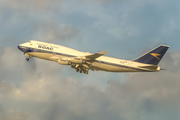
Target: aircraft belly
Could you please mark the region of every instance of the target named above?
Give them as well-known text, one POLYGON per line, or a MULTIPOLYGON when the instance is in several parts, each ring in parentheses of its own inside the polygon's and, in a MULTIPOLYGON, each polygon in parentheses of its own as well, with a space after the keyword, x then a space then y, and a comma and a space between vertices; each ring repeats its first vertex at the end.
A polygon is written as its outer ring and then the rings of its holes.
POLYGON ((58 60, 49 59, 51 58, 51 57, 55 55, 56 54, 48 53, 34 52, 28 52, 30 53, 25 53, 34 57, 35 57, 47 60, 56 61, 58 60))

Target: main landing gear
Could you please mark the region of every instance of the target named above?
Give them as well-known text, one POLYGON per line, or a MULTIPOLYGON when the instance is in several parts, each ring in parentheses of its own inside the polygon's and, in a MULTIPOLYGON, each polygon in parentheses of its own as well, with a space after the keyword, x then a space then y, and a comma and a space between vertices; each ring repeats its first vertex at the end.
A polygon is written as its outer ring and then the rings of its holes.
POLYGON ((76 71, 76 72, 85 73, 83 74, 88 74, 89 69, 87 65, 81 64, 71 64, 71 67, 77 70, 76 71))
POLYGON ((76 67, 76 72, 85 73, 83 74, 88 74, 89 69, 83 68, 78 67, 77 69, 76 67))

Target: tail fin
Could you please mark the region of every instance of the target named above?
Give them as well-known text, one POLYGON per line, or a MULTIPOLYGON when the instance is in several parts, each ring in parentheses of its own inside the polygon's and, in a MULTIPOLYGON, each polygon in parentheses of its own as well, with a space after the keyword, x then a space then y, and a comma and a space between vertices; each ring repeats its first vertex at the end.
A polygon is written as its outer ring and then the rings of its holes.
POLYGON ((136 59, 134 61, 142 63, 149 64, 158 65, 158 64, 168 49, 170 47, 165 45, 161 45, 156 48, 143 55, 136 59))

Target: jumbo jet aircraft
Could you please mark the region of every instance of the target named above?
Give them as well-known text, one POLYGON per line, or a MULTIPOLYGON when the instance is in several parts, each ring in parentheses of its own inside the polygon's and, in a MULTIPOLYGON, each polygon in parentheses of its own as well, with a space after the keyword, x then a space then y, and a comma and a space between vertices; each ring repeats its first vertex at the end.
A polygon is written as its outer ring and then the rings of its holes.
POLYGON ((161 45, 154 49, 149 52, 146 53, 138 58, 134 60, 126 60, 109 57, 104 56, 107 52, 108 51, 104 51, 99 53, 92 54, 87 52, 81 52, 73 49, 58 45, 49 43, 32 40, 30 41, 19 45, 18 48, 20 50, 27 56, 26 60, 29 61, 29 58, 34 57, 57 62, 60 64, 65 65, 71 65, 72 68, 76 69, 76 73, 77 72, 88 74, 89 69, 90 70, 95 71, 102 70, 100 71, 115 72, 157 72, 161 70, 158 64, 166 52, 168 50, 169 46, 163 45, 161 45))

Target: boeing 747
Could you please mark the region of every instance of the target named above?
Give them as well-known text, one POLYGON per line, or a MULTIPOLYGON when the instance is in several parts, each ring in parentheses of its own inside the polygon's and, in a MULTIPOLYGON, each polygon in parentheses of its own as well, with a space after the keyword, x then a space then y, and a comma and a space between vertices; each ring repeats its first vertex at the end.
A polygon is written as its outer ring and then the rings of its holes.
POLYGON ((79 51, 73 49, 58 45, 49 43, 32 40, 30 41, 19 45, 18 48, 20 50, 27 56, 26 60, 29 61, 29 58, 34 57, 57 62, 62 65, 69 65, 73 68, 77 70, 75 71, 78 72, 88 74, 89 69, 90 70, 95 71, 99 71, 99 70, 103 71, 112 72, 157 72, 161 70, 161 69, 158 65, 158 64, 166 52, 168 50, 169 46, 163 45, 161 45, 154 49, 146 53, 138 58, 134 60, 126 60, 120 59, 104 56, 108 51, 105 51, 93 54, 87 52, 83 52, 79 51))

